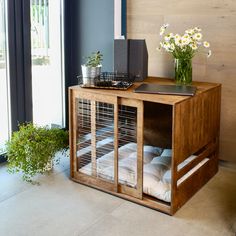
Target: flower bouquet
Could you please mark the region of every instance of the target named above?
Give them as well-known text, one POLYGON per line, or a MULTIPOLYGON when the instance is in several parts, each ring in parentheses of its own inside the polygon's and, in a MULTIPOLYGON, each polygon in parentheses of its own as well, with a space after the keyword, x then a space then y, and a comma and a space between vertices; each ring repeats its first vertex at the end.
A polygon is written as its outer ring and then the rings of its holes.
POLYGON ((160 36, 162 37, 162 41, 160 43, 160 47, 157 49, 163 49, 168 52, 172 54, 175 60, 175 79, 177 84, 181 84, 186 85, 192 83, 192 59, 198 51, 202 50, 207 52, 208 57, 212 56, 211 55, 211 50, 209 50, 210 45, 208 41, 203 41, 203 36, 201 32, 202 30, 198 27, 187 29, 183 35, 170 33, 166 33, 166 29, 168 28, 169 24, 164 24, 160 29, 160 36))

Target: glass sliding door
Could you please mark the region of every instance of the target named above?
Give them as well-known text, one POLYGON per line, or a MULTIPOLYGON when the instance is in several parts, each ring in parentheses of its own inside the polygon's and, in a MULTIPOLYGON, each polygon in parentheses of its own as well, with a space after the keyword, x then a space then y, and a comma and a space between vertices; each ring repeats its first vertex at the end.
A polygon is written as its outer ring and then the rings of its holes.
POLYGON ((4 146, 5 142, 9 139, 10 135, 10 113, 9 88, 8 64, 7 36, 6 31, 6 0, 0 0, 0 156, 4 146))
POLYGON ((63 45, 62 28, 62 1, 58 0, 31 0, 31 47, 32 69, 32 81, 33 103, 33 122, 39 125, 47 125, 51 126, 64 127, 64 83, 63 55, 62 51, 63 45))

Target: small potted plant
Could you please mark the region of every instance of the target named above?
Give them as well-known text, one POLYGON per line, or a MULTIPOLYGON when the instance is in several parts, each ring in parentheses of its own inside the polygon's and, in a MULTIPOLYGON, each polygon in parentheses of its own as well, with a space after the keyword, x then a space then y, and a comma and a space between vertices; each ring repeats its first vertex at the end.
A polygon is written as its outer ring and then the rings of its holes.
POLYGON ((31 178, 37 174, 42 174, 51 169, 53 165, 59 163, 59 159, 54 159, 56 152, 60 151, 65 152, 68 147, 68 131, 63 130, 58 128, 53 128, 43 127, 37 126, 31 123, 19 125, 19 131, 14 132, 10 140, 6 144, 6 152, 8 164, 8 172, 13 173, 22 172, 23 174, 22 178, 26 181, 33 183, 38 183, 31 178))
POLYGON ((91 55, 86 58, 87 60, 85 64, 81 65, 82 71, 83 80, 83 84, 88 84, 86 83, 93 84, 95 78, 100 75, 101 71, 102 64, 101 63, 103 59, 103 56, 100 51, 95 52, 91 53, 91 55))

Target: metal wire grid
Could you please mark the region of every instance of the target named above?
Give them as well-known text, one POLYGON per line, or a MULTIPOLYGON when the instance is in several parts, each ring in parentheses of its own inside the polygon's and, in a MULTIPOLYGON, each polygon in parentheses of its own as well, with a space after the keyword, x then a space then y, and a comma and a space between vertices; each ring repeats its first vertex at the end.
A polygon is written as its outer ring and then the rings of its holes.
MULTIPOLYGON (((91 103, 91 101, 84 99, 77 99, 77 121, 78 125, 77 152, 79 168, 84 173, 113 182, 114 180, 114 106, 111 104, 99 102, 91 103), (92 150, 95 150, 96 156, 96 163, 92 163, 92 150), (96 126, 95 133, 92 130, 92 119, 96 126), (91 142, 95 135, 95 143, 91 142), (93 116, 93 111, 96 110, 94 118, 93 116)), ((137 109, 132 107, 123 106, 119 106, 118 112, 118 142, 120 147, 129 143, 134 142, 136 143, 137 132, 136 128, 137 116, 137 109)), ((134 186, 134 182, 125 181, 123 176, 127 176, 127 169, 119 167, 118 174, 122 178, 122 183, 130 186, 134 186)), ((136 176, 136 171, 129 170, 129 175, 136 176)))
MULTIPOLYGON (((137 109, 136 107, 132 107, 121 105, 120 104, 118 111, 119 111, 118 118, 118 147, 121 148, 128 144, 133 143, 137 143, 137 109)), ((132 151, 134 155, 132 155, 132 161, 131 163, 130 161, 128 166, 124 165, 121 164, 124 159, 122 160, 119 154, 118 155, 118 160, 120 164, 119 166, 118 164, 118 174, 122 180, 122 184, 133 187, 135 187, 137 183, 137 149, 132 151), (124 177, 128 175, 129 176, 126 180, 124 177)), ((128 155, 125 157, 129 157, 128 155)))
POLYGON ((78 130, 77 145, 78 165, 80 169, 83 168, 87 174, 92 175, 99 178, 102 178, 102 175, 100 175, 98 169, 102 169, 106 166, 114 166, 114 158, 107 160, 99 161, 102 157, 114 151, 114 106, 110 104, 98 102, 92 102, 88 100, 84 99, 77 99, 77 125, 78 123, 77 132, 78 130), (94 154, 95 156, 96 163, 94 163, 93 158, 94 154), (91 128, 95 126, 95 129, 91 128))

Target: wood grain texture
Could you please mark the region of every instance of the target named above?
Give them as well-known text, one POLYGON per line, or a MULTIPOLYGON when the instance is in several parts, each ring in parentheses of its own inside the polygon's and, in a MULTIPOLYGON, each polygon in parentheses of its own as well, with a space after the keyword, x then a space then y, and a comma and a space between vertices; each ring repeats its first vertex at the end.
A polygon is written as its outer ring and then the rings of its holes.
MULTIPOLYGON (((111 103, 115 103, 114 96, 119 97, 123 99, 133 99, 133 101, 129 101, 129 103, 132 102, 135 104, 138 102, 134 100, 139 100, 153 102, 158 101, 158 103, 163 104, 173 105, 189 99, 189 96, 180 96, 172 95, 174 96, 169 95, 169 96, 158 94, 135 93, 133 91, 144 82, 137 82, 127 90, 120 90, 98 89, 94 89, 82 88, 78 85, 69 87, 75 91, 75 96, 79 96, 81 98, 103 102, 111 103)), ((164 85, 168 84, 173 85, 175 84, 173 79, 168 78, 152 77, 148 77, 145 81, 145 83, 157 84, 164 85)), ((215 83, 204 83, 194 82, 192 85, 197 86, 197 90, 196 94, 199 94, 218 85, 215 83)))
POLYGON ((211 90, 195 96, 191 99, 182 102, 175 105, 174 110, 174 125, 173 129, 174 141, 172 145, 174 145, 173 149, 175 153, 174 166, 176 166, 182 162, 188 157, 193 154, 219 136, 219 112, 220 86, 215 88, 211 90))
MULTIPOLYGON (((182 96, 147 94, 136 94, 130 89, 126 91, 117 91, 93 89, 82 89, 78 86, 71 87, 69 95, 70 101, 70 137, 71 159, 71 178, 76 181, 102 190, 149 207, 165 212, 172 215, 218 171, 218 157, 220 110, 220 102, 221 88, 220 84, 210 83, 195 82, 193 83, 197 88, 197 92, 195 96, 182 96), (115 171, 114 182, 100 178, 95 175, 88 175, 80 173, 76 163, 76 147, 77 129, 76 116, 75 101, 79 98, 91 100, 91 105, 93 105, 98 101, 102 102, 109 101, 114 107, 114 125, 115 145, 114 143, 115 153, 114 159, 115 171), (149 140, 156 140, 161 139, 162 135, 167 133, 168 144, 172 147, 171 178, 171 203, 164 203, 157 199, 143 194, 143 147, 146 130, 151 127, 155 128, 151 135, 148 131, 149 140), (118 169, 119 165, 118 160, 119 156, 117 140, 119 134, 118 123, 118 105, 123 105, 137 108, 137 183, 135 189, 118 183, 119 176, 118 169), (206 157, 208 161, 178 185, 178 180, 195 167, 206 157), (199 156, 179 171, 177 166, 187 159, 192 153, 199 156), (155 122, 161 124, 155 127, 155 122), (170 135, 168 131, 172 131, 170 135)), ((174 84, 171 79, 149 78, 143 82, 159 84, 174 84)), ((95 110, 92 106, 91 111, 91 127, 93 139, 92 143, 95 147, 96 133, 92 131, 96 129, 95 124, 95 110)), ((92 157, 92 163, 96 164, 96 149, 92 157)), ((154 144, 147 141, 147 145, 156 145, 156 141, 154 144)), ((135 83, 133 87, 137 87, 141 83, 135 83)))
POLYGON ((204 38, 211 43, 212 55, 208 60, 204 55, 197 54, 193 60, 193 81, 205 81, 222 83, 222 96, 220 142, 220 159, 236 162, 236 102, 236 45, 236 0, 193 1, 185 0, 180 1, 176 0, 167 1, 161 0, 127 0, 127 37, 132 39, 146 39, 149 56, 149 65, 148 72, 149 76, 170 77, 174 77, 174 71, 173 60, 170 56, 163 52, 158 52, 156 49, 160 41, 159 34, 159 28, 164 23, 170 23, 170 32, 181 33, 186 29, 195 26, 202 27, 204 38))
POLYGON ((70 174, 71 178, 73 178, 76 171, 76 139, 75 141, 77 125, 76 126, 76 121, 75 100, 73 94, 73 90, 69 89, 69 94, 68 92, 69 100, 69 131, 70 135, 69 139, 70 153, 70 174))

